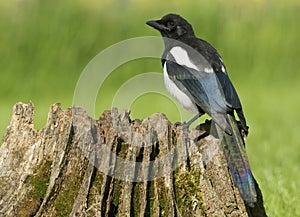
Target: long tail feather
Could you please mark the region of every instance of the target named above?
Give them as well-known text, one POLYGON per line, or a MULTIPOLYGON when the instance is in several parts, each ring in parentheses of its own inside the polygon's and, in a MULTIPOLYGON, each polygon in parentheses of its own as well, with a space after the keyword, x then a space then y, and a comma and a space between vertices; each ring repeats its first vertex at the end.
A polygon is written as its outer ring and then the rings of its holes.
POLYGON ((255 202, 257 201, 257 197, 254 180, 252 174, 246 152, 244 142, 238 128, 237 123, 235 119, 232 115, 227 115, 230 124, 232 129, 232 135, 227 134, 226 132, 222 131, 220 127, 216 126, 219 138, 222 139, 221 143, 226 160, 235 185, 238 187, 239 192, 246 204, 253 207, 255 202))

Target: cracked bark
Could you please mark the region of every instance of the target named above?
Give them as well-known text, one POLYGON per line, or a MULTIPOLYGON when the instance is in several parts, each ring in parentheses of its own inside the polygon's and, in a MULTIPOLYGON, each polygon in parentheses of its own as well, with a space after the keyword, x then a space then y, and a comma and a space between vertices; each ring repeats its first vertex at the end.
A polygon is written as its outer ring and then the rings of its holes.
POLYGON ((115 109, 103 113, 99 120, 91 119, 82 108, 76 107, 63 110, 58 103, 51 106, 46 126, 40 130, 34 129, 33 118, 34 109, 32 103, 27 104, 19 103, 14 106, 12 119, 3 138, 3 142, 0 148, 0 216, 133 216, 259 216, 266 216, 261 193, 257 184, 258 200, 254 208, 246 207, 232 181, 222 152, 219 148, 218 140, 209 134, 210 122, 205 123, 190 131, 188 144, 185 140, 181 127, 174 127, 163 114, 156 114, 143 120, 130 120, 129 113, 125 112, 121 114, 115 109))

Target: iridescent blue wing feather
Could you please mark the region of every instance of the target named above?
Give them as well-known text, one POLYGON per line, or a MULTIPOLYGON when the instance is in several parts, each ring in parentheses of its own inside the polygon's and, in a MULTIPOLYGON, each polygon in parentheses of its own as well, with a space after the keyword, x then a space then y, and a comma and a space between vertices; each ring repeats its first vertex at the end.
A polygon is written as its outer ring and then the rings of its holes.
POLYGON ((255 187, 255 183, 252 174, 247 156, 243 139, 238 128, 237 123, 235 119, 232 115, 227 115, 233 132, 231 136, 225 133, 220 129, 218 129, 218 135, 220 139, 222 139, 221 143, 226 160, 235 185, 237 186, 242 197, 245 202, 250 206, 254 206, 254 204, 257 200, 257 196, 255 187))
MULTIPOLYGON (((213 121, 217 124, 218 135, 221 140, 223 150, 227 163, 235 185, 237 186, 242 197, 249 206, 253 206, 257 199, 254 181, 250 168, 248 159, 246 154, 244 142, 232 112, 227 114, 228 103, 226 101, 226 97, 227 99, 231 98, 232 105, 235 105, 237 109, 240 101, 233 101, 237 96, 233 87, 226 92, 227 96, 225 96, 220 85, 220 83, 215 73, 208 73, 195 70, 178 64, 171 61, 167 61, 167 69, 170 79, 187 95, 192 99, 195 104, 212 117, 213 121)), ((228 85, 229 83, 225 81, 227 79, 224 78, 223 85, 228 85)))
POLYGON ((223 94, 218 85, 217 79, 215 73, 208 73, 200 71, 187 67, 183 66, 171 61, 167 61, 166 65, 169 77, 182 91, 192 99, 194 103, 206 113, 211 116, 216 123, 225 131, 229 134, 231 134, 231 128, 226 117, 227 110, 226 103, 224 99, 223 94))

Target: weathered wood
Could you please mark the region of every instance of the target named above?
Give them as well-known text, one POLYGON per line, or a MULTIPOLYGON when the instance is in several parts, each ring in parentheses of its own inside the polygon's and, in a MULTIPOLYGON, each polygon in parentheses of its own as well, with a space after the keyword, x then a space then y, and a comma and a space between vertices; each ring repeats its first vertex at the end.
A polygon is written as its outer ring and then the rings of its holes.
POLYGON ((260 191, 257 185, 258 200, 254 208, 246 207, 237 190, 234 186, 217 139, 209 134, 210 122, 201 125, 197 128, 190 131, 188 142, 184 137, 181 127, 175 127, 161 114, 156 114, 143 120, 130 120, 128 111, 121 114, 115 109, 104 112, 98 121, 88 117, 83 109, 75 107, 63 111, 58 103, 51 106, 46 126, 40 130, 35 129, 33 123, 34 108, 32 103, 27 104, 19 103, 14 106, 12 119, 3 138, 3 142, 0 148, 0 216, 133 216, 184 216, 266 216, 260 191), (110 154, 103 155, 105 148, 111 150, 110 154), (121 164, 119 158, 132 164, 121 164))

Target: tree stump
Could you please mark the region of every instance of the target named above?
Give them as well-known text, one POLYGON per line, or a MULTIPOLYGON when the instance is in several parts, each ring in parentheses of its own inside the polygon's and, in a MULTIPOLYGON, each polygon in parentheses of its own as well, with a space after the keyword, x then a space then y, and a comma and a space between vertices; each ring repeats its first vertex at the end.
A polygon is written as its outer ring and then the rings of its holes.
POLYGON ((32 103, 26 104, 18 103, 14 106, 11 122, 6 131, 0 151, 0 216, 121 216, 218 216, 266 216, 261 193, 257 184, 258 201, 253 209, 245 205, 232 181, 222 150, 219 146, 218 140, 209 134, 210 122, 202 124, 189 132, 189 138, 185 138, 181 127, 174 127, 163 114, 155 114, 143 120, 130 120, 129 111, 119 114, 117 110, 105 111, 98 120, 91 119, 82 108, 74 107, 62 111, 59 103, 52 105, 48 117, 46 126, 39 131, 34 128, 33 120, 34 108, 32 103))

